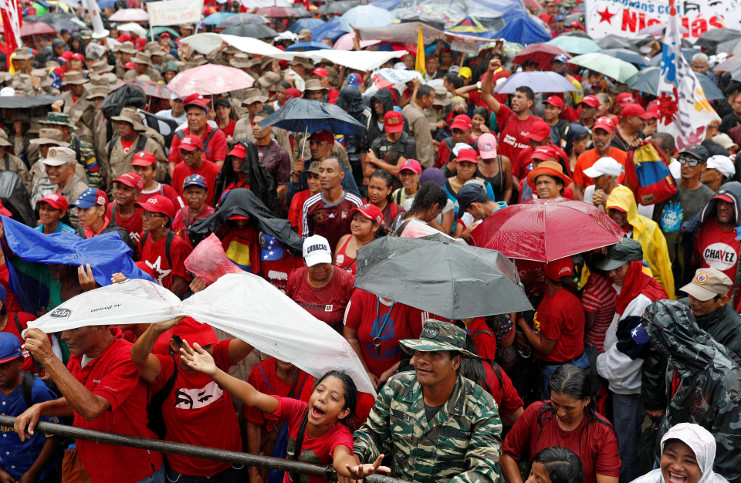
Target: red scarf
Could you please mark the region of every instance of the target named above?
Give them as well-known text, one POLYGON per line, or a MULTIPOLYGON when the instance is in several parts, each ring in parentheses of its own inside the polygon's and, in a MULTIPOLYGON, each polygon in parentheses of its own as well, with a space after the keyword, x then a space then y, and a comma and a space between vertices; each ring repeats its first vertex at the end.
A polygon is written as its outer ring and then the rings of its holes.
POLYGON ((641 261, 632 261, 629 268, 624 281, 621 292, 617 296, 615 309, 618 314, 622 315, 629 303, 640 294, 647 296, 652 301, 660 300, 668 298, 664 288, 653 278, 643 272, 641 261))

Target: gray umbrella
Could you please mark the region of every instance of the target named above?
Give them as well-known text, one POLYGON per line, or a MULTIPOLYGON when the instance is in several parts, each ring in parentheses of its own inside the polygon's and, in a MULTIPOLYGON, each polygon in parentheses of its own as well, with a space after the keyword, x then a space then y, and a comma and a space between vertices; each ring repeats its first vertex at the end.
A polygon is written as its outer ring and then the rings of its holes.
POLYGON ((346 12, 352 8, 359 5, 360 1, 350 0, 343 0, 341 1, 337 1, 325 3, 325 4, 318 8, 317 12, 323 14, 342 14, 346 12))
MULTIPOLYGON (((658 85, 660 74, 660 67, 654 66, 643 69, 626 81, 626 83, 631 89, 645 92, 654 95, 658 95, 658 85)), ((709 100, 723 99, 726 97, 719 88, 714 84, 710 78, 703 74, 695 72, 695 74, 698 79, 706 97, 709 100)))
POLYGON ((637 49, 634 43, 627 39, 613 35, 607 35, 595 41, 603 49, 622 48, 632 50, 637 50, 637 49))
POLYGON ((276 31, 266 25, 254 23, 249 24, 245 23, 231 26, 225 29, 221 33, 223 34, 234 35, 242 37, 261 38, 271 38, 279 35, 276 31))
POLYGON ((357 254, 357 266, 356 287, 367 291, 449 319, 459 319, 531 310, 531 306, 520 283, 516 268, 512 262, 498 251, 469 246, 447 239, 401 238, 387 236, 372 242, 359 250, 357 254))
POLYGON ((270 21, 267 18, 261 15, 245 13, 241 13, 236 15, 231 16, 224 19, 216 26, 219 28, 226 28, 230 26, 241 24, 266 24, 270 21))
POLYGON ((709 30, 697 39, 695 45, 700 46, 698 47, 712 48, 723 42, 731 40, 738 40, 741 36, 741 31, 728 28, 721 29, 715 29, 709 30))

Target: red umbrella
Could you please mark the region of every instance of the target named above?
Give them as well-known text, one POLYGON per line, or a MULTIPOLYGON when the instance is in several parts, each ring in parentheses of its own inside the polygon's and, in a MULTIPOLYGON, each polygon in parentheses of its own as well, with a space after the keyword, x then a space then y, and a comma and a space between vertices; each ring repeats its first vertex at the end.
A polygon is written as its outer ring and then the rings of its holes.
POLYGON ((266 17, 276 18, 293 17, 297 17, 299 16, 297 12, 290 8, 273 6, 271 7, 266 7, 258 8, 254 13, 258 15, 262 15, 266 17))
POLYGON ((543 43, 535 43, 527 46, 518 53, 513 60, 513 63, 517 64, 521 64, 528 60, 538 63, 541 69, 549 69, 552 59, 556 56, 561 54, 565 55, 569 60, 572 56, 570 54, 559 48, 554 45, 543 43))
POLYGON ((21 37, 26 37, 36 35, 40 35, 55 34, 56 30, 48 24, 44 22, 34 22, 30 23, 24 23, 21 28, 20 33, 21 37))
POLYGON ((579 253, 618 243, 626 233, 603 212, 591 204, 580 201, 562 199, 542 200, 538 199, 500 209, 484 220, 471 234, 473 245, 497 250, 511 258, 548 262, 579 253))

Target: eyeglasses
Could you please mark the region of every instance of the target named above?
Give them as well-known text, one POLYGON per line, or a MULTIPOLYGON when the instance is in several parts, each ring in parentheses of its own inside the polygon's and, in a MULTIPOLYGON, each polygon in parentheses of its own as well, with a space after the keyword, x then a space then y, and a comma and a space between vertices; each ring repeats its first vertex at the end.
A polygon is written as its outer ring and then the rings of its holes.
POLYGON ((145 211, 142 214, 142 218, 160 217, 164 217, 164 215, 160 213, 145 211))
POLYGON ((683 165, 687 164, 691 167, 695 167, 699 164, 705 164, 705 162, 691 156, 681 156, 678 158, 678 162, 683 165))
POLYGON ((181 150, 180 153, 182 158, 194 156, 199 150, 198 149, 191 151, 181 150))

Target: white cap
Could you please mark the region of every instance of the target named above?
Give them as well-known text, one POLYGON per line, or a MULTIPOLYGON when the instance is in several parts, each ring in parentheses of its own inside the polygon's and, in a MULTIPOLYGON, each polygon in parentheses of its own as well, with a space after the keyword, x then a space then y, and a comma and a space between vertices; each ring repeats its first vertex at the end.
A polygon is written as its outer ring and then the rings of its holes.
POLYGON ((15 96, 15 89, 11 87, 5 87, 1 89, 0 90, 0 97, 10 97, 15 96))
POLYGON ((596 178, 603 175, 610 175, 616 177, 623 173, 623 166, 618 161, 611 157, 603 157, 598 160, 589 168, 584 170, 584 175, 590 178, 596 178))
POLYGON ((730 177, 734 175, 736 171, 734 164, 729 157, 722 155, 715 155, 708 158, 706 166, 707 169, 715 169, 717 170, 726 177, 730 177))
POLYGON ((319 235, 314 235, 305 239, 303 245, 303 257, 308 267, 323 263, 332 263, 332 253, 327 239, 319 235))
POLYGON ((469 145, 465 143, 457 143, 453 148, 452 152, 456 157, 460 151, 464 149, 471 149, 473 148, 469 145))

